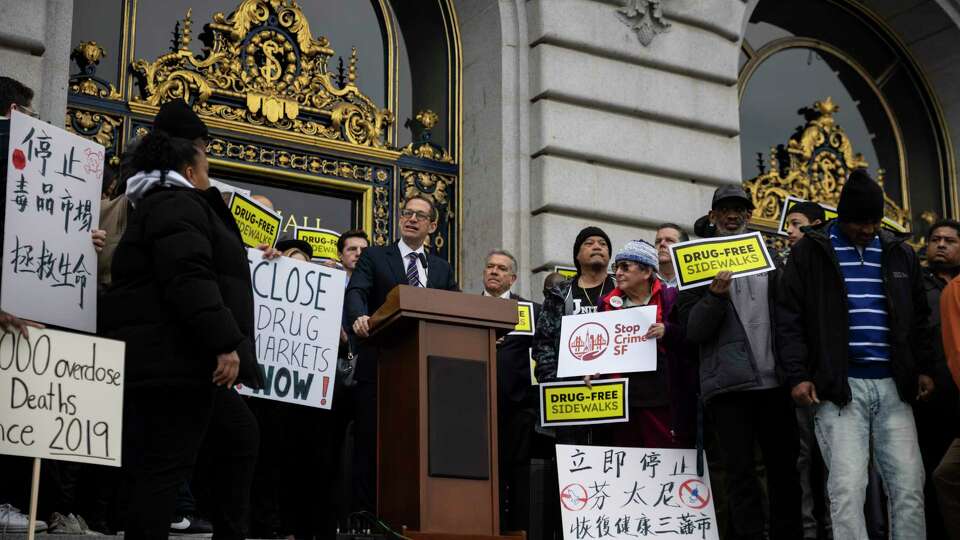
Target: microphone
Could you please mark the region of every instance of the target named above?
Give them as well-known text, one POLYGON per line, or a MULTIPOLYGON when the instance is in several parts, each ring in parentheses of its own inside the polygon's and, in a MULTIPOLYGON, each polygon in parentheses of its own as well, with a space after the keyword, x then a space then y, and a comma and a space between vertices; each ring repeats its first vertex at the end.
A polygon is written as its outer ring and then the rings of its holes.
POLYGON ((425 270, 428 270, 428 260, 425 254, 424 253, 420 253, 419 252, 418 257, 422 265, 425 270))

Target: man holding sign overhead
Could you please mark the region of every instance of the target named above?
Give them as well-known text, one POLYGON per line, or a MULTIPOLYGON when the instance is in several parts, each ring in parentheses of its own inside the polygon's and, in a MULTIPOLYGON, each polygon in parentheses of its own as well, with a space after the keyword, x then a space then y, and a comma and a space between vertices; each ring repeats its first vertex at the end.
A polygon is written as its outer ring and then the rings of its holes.
MULTIPOLYGON (((797 472, 798 438, 793 406, 788 391, 780 384, 776 368, 773 334, 773 314, 776 272, 757 273, 753 270, 733 278, 734 272, 723 270, 716 274, 709 285, 688 288, 680 293, 677 306, 679 319, 686 329, 686 338, 699 346, 701 398, 716 430, 722 460, 728 473, 727 487, 732 529, 739 538, 761 538, 765 527, 762 494, 754 462, 754 447, 759 442, 767 472, 770 515, 769 526, 771 539, 801 538, 799 478, 797 472)), ((716 228, 718 257, 709 256, 703 263, 720 266, 729 263, 721 241, 744 233, 754 206, 748 194, 737 184, 716 189, 708 219, 716 228)), ((673 245, 674 254, 684 243, 673 245)), ((744 261, 748 255, 736 254, 744 261)))

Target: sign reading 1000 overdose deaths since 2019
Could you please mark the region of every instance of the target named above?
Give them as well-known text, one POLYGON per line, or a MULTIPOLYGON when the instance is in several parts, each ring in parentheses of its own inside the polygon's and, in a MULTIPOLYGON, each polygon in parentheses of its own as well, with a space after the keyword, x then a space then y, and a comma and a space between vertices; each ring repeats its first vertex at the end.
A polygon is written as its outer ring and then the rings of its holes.
POLYGON ((90 234, 98 227, 104 158, 104 146, 13 110, 11 114, 7 169, 3 243, 2 294, 0 304, 3 310, 21 317, 59 326, 90 332, 96 332, 96 284, 97 258, 90 234))
POLYGON ((59 331, 30 328, 28 335, 7 331, 0 334, 0 454, 4 454, 116 466, 121 466, 122 421, 124 380, 124 342, 59 331))
POLYGON ((696 469, 696 450, 563 445, 557 444, 556 450, 563 534, 564 540, 631 539, 643 538, 715 540, 719 538, 711 482, 705 465, 703 476, 698 476, 696 469))

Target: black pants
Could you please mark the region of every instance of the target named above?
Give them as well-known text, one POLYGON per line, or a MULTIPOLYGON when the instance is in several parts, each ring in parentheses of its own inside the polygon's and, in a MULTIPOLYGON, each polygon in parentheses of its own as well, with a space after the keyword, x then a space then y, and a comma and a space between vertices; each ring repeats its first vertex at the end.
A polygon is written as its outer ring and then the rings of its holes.
POLYGON ((256 467, 253 492, 253 535, 264 538, 283 537, 293 534, 297 539, 332 538, 336 532, 334 491, 336 478, 333 468, 334 459, 330 432, 333 426, 333 412, 319 408, 262 399, 251 400, 251 405, 260 424, 261 435, 260 458, 256 467))
POLYGON ((537 411, 520 403, 501 402, 498 409, 498 421, 500 520, 501 531, 529 530, 530 502, 530 463, 534 432, 534 427, 538 421, 537 411))
POLYGON ((212 387, 165 389, 139 388, 128 391, 124 404, 124 464, 125 482, 124 499, 127 505, 125 535, 128 539, 166 539, 174 512, 177 493, 183 483, 189 481, 205 439, 209 453, 209 487, 212 504, 209 512, 214 528, 214 538, 232 539, 246 537, 251 482, 259 437, 256 422, 241 396, 231 389, 212 387))
POLYGON ((755 465, 755 444, 759 444, 767 474, 768 488, 770 540, 802 539, 800 489, 797 465, 799 439, 793 404, 785 388, 767 390, 743 391, 719 395, 708 403, 707 408, 712 417, 726 474, 727 494, 732 531, 737 539, 761 539, 764 533, 764 513, 761 488, 755 465))
POLYGON ((364 510, 376 513, 377 494, 376 490, 377 460, 377 388, 376 381, 360 380, 353 389, 355 418, 354 425, 353 484, 353 511, 359 511, 364 510))

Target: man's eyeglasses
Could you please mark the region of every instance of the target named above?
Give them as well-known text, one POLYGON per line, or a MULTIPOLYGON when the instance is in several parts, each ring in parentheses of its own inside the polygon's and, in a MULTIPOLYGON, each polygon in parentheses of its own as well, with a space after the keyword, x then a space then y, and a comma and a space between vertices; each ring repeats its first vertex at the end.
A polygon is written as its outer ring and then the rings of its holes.
POLYGON ((403 209, 400 213, 401 217, 405 219, 411 219, 415 217, 417 221, 430 221, 433 217, 429 214, 424 212, 407 209, 403 209))

